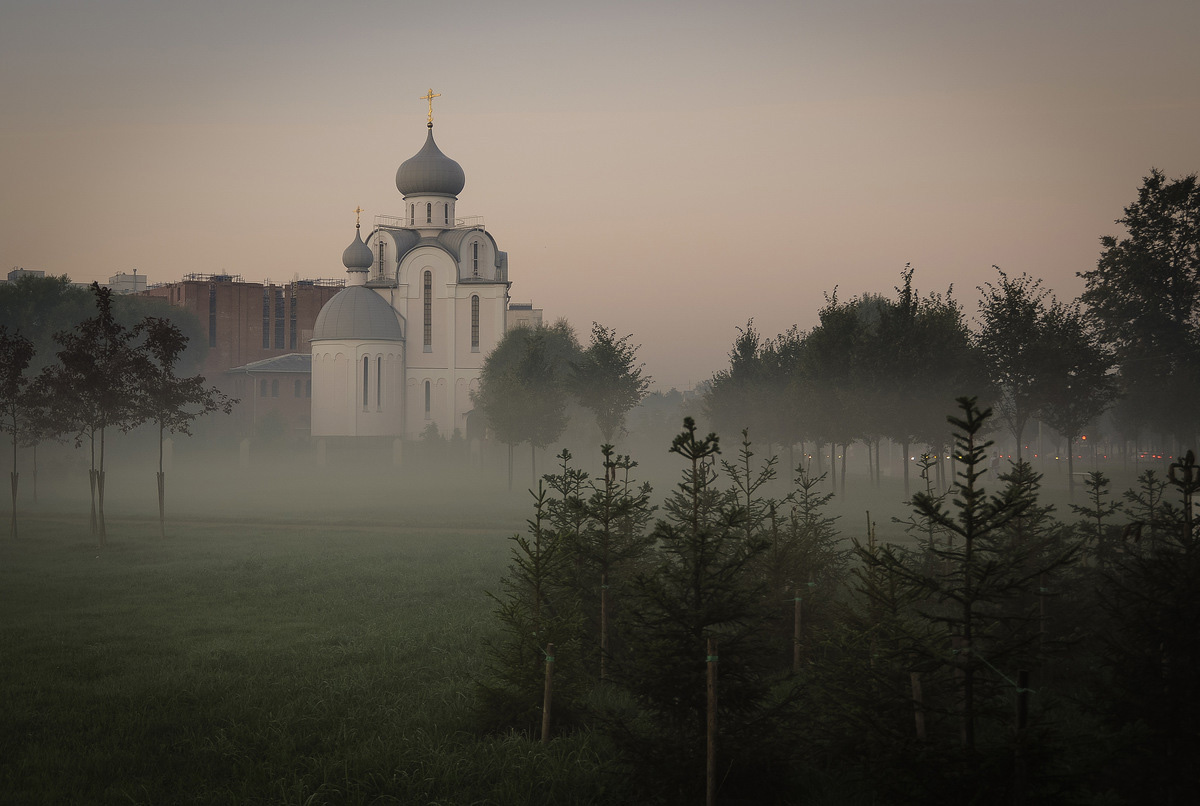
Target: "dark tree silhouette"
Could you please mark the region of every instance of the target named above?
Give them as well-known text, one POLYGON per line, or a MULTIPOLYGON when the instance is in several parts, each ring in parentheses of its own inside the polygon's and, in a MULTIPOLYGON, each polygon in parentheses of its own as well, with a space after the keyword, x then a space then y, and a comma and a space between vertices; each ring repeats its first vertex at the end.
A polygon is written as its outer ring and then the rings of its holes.
POLYGON ((26 374, 34 353, 33 342, 17 333, 9 334, 7 326, 0 325, 0 429, 10 434, 12 447, 12 469, 10 473, 11 489, 11 537, 17 538, 17 502, 19 475, 17 466, 18 448, 25 424, 30 418, 30 407, 35 404, 30 395, 30 379, 26 374))
POLYGON ((644 365, 637 362, 637 351, 641 345, 630 344, 631 334, 619 339, 613 329, 593 323, 590 344, 582 353, 578 361, 572 364, 572 384, 580 405, 592 411, 601 433, 603 443, 610 444, 624 429, 625 414, 646 396, 651 379, 641 373, 644 365))
POLYGON ((218 411, 229 414, 236 403, 214 387, 206 387, 204 376, 177 377, 176 368, 188 342, 188 337, 172 322, 163 318, 147 317, 133 330, 134 337, 144 336, 140 352, 141 361, 137 364, 139 400, 144 418, 157 426, 159 447, 157 481, 160 529, 160 536, 165 538, 165 474, 163 464, 163 444, 166 433, 190 434, 190 424, 201 416, 218 411))

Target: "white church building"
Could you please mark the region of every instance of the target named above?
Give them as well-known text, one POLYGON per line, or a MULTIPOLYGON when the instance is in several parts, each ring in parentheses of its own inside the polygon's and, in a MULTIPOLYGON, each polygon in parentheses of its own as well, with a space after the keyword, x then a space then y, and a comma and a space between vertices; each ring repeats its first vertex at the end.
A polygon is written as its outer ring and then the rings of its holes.
POLYGON ((431 108, 425 145, 396 171, 396 186, 404 200, 404 215, 397 217, 376 216, 374 229, 363 241, 357 222, 355 239, 343 254, 348 286, 325 303, 316 320, 311 341, 312 367, 311 434, 315 437, 385 437, 415 439, 432 423, 443 437, 458 429, 467 436, 472 393, 478 386, 483 360, 502 338, 509 324, 508 259, 479 219, 458 219, 455 207, 466 180, 460 164, 443 154, 434 141, 431 108))

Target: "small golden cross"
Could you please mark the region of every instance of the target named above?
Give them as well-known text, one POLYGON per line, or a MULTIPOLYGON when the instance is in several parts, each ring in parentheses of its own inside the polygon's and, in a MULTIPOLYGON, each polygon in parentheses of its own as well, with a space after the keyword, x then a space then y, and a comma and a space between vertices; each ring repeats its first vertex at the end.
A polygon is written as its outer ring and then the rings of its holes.
POLYGON ((360 215, 364 210, 360 206, 355 208, 356 218, 356 228, 359 228, 360 224, 360 215))
POLYGON ((429 105, 428 110, 428 125, 432 126, 433 120, 432 121, 433 116, 432 103, 433 98, 440 97, 440 93, 435 94, 431 88, 430 88, 427 95, 420 98, 420 100, 427 100, 429 105))

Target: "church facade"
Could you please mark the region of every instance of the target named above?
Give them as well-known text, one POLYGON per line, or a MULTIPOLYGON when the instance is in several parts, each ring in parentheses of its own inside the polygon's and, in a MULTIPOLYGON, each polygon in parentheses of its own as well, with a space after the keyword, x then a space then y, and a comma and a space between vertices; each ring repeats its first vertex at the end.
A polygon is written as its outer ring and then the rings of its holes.
POLYGON ((446 438, 456 429, 466 437, 479 430, 471 420, 471 392, 478 388, 483 361, 505 334, 508 322, 509 283, 507 257, 479 219, 457 217, 456 205, 466 177, 458 163, 443 154, 434 141, 431 111, 425 146, 397 169, 396 184, 405 205, 400 217, 376 216, 375 225, 364 241, 358 223, 354 240, 343 254, 348 286, 329 300, 319 312, 312 334, 312 405, 311 434, 315 437, 397 437, 415 440, 432 424, 446 438))

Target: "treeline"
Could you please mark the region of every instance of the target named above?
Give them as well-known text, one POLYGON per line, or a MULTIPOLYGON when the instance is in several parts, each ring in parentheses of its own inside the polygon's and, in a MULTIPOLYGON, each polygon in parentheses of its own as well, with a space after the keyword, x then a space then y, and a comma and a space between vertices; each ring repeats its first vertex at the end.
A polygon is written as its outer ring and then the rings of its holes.
POLYGON ((604 445, 596 477, 579 469, 565 450, 536 492, 528 532, 513 537, 512 559, 494 599, 502 634, 492 647, 491 673, 480 685, 481 715, 487 727, 551 740, 569 731, 588 731, 612 750, 612 802, 677 803, 708 803, 1185 803, 1195 798, 1200 709, 1200 551, 1192 514, 1200 473, 1190 453, 1164 478, 1147 470, 1119 501, 1099 471, 1088 478, 1088 501, 1068 524, 1039 500, 1041 478, 1026 461, 1010 462, 998 477, 987 467, 989 412, 965 397, 951 419, 957 475, 950 492, 938 495, 930 462, 923 463, 923 491, 912 497, 903 545, 876 541, 874 525, 850 541, 826 508, 831 496, 802 464, 794 470, 792 493, 772 498, 778 461, 757 455, 746 434, 735 456, 727 458, 715 433, 702 438, 689 418, 669 449, 682 463, 679 482, 657 509, 649 486, 636 481, 637 462, 604 445))
POLYGON ((33 448, 46 440, 73 440, 77 447, 87 446, 90 456, 91 531, 101 546, 107 542, 104 508, 106 442, 113 432, 126 432, 147 422, 157 429, 159 448, 157 476, 160 532, 165 537, 165 481, 162 446, 166 434, 187 433, 194 419, 215 411, 229 413, 236 402, 206 384, 202 375, 180 375, 190 337, 166 315, 165 306, 118 305, 110 290, 93 283, 88 293, 74 287, 64 278, 26 277, 0 294, 4 325, 0 323, 0 431, 8 435, 11 448, 11 536, 17 538, 18 449, 22 446, 33 448), (129 325, 130 312, 150 311, 129 325), (95 308, 95 314, 85 318, 84 301, 95 308))
POLYGON ((879 473, 879 443, 884 438, 902 446, 906 458, 912 445, 928 446, 927 453, 945 456, 950 434, 940 418, 941 402, 967 392, 992 405, 1023 459, 1023 439, 1032 420, 1043 422, 1065 440, 1068 460, 1083 430, 1111 410, 1111 429, 1125 441, 1155 440, 1161 450, 1171 443, 1194 444, 1200 425, 1197 407, 1178 404, 1200 395, 1200 187, 1194 174, 1172 182, 1154 170, 1118 222, 1128 230, 1124 238, 1105 236, 1097 268, 1081 274, 1087 288, 1078 300, 1060 301, 1035 278, 998 271, 997 279, 980 287, 974 329, 952 293, 921 295, 914 286, 912 269, 906 266, 894 296, 869 294, 847 300, 829 292, 815 327, 805 333, 796 328, 766 339, 749 322, 734 342, 728 368, 716 373, 706 396, 707 413, 718 430, 731 434, 748 427, 757 439, 779 446, 811 445, 820 462, 823 445, 841 446, 843 484, 847 446, 860 442, 867 446, 873 476, 879 473))

